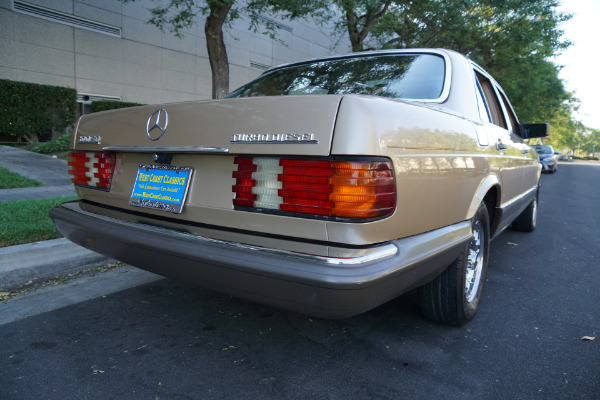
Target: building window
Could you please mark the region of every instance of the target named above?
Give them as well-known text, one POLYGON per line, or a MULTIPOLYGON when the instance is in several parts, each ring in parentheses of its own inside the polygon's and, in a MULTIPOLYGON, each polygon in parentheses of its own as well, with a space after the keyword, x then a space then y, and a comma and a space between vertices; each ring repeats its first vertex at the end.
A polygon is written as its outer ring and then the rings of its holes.
POLYGON ((99 33, 122 38, 121 28, 93 21, 47 8, 21 1, 13 0, 13 11, 54 22, 92 31, 99 33))

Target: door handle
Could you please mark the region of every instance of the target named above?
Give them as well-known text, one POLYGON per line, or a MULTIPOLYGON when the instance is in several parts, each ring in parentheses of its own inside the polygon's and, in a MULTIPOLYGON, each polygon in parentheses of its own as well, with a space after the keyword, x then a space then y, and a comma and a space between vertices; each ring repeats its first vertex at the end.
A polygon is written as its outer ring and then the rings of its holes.
POLYGON ((522 151, 523 154, 528 154, 530 152, 529 149, 525 148, 523 148, 522 151))
POLYGON ((507 149, 508 146, 507 145, 502 143, 502 142, 499 138, 498 141, 496 144, 496 148, 498 151, 502 151, 507 149))

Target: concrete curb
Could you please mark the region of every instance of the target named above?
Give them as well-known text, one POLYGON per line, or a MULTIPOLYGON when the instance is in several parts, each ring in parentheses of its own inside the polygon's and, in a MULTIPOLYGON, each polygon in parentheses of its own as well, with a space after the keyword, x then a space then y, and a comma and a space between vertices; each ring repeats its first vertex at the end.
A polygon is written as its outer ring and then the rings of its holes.
POLYGON ((113 259, 88 250, 64 238, 0 248, 0 289, 7 289, 31 281, 38 281, 68 274, 108 263, 115 262, 113 259))
MULTIPOLYGON (((38 281, 52 278, 113 262, 114 260, 88 250, 63 238, 58 239, 0 248, 0 289, 9 289, 30 281, 38 281)), ((8 170, 41 182, 46 186, 41 187, 0 190, 0 201, 8 201, 24 199, 68 196, 75 193, 68 171, 67 161, 8 146, 0 146, 0 165, 8 170)))

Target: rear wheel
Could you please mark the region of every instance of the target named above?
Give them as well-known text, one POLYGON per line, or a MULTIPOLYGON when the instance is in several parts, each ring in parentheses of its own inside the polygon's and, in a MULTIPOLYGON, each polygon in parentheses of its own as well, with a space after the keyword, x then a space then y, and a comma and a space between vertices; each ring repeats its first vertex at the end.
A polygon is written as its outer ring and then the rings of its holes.
POLYGON ((512 226, 513 230, 524 232, 531 232, 536 229, 537 222, 538 210, 539 190, 539 186, 538 186, 534 197, 531 202, 525 210, 513 221, 512 226))
POLYGON ((472 237, 456 260, 444 271, 432 281, 421 287, 418 291, 420 304, 423 312, 428 318, 440 322, 455 325, 463 325, 474 317, 477 311, 481 296, 487 268, 489 239, 489 217, 487 207, 482 203, 472 221, 472 237))

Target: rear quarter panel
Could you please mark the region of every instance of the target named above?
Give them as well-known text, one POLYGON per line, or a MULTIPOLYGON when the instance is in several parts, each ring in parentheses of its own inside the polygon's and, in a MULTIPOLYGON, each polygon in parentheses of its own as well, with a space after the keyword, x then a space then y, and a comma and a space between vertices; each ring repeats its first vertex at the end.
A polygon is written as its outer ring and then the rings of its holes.
POLYGON ((328 222, 327 226, 329 239, 336 241, 365 244, 414 235, 465 220, 472 216, 472 204, 477 195, 483 181, 490 175, 496 176, 497 172, 490 162, 490 146, 479 146, 477 136, 477 127, 473 122, 444 110, 416 103, 371 97, 347 96, 342 101, 338 115, 332 147, 332 155, 378 155, 389 157, 394 164, 397 196, 397 209, 390 218, 369 223, 348 225, 344 223, 328 222))

